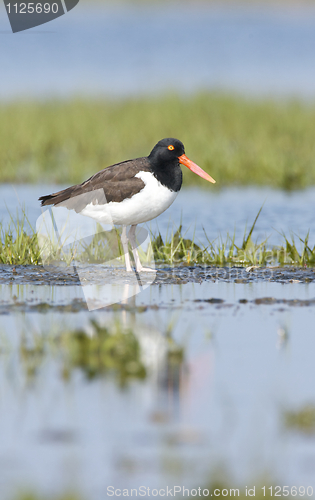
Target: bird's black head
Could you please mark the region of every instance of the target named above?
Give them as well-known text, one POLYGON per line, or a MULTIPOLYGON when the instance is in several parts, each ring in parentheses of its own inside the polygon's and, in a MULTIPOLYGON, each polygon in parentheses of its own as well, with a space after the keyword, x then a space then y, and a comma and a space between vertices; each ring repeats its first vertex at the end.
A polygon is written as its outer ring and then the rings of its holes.
POLYGON ((159 141, 152 150, 148 158, 154 175, 161 184, 176 192, 180 190, 182 183, 182 172, 179 163, 179 159, 185 152, 182 142, 174 138, 167 138, 159 141))
POLYGON ((172 138, 166 138, 159 141, 154 147, 151 152, 149 156, 150 161, 155 165, 159 165, 161 169, 162 168, 167 166, 172 163, 179 163, 178 158, 185 153, 184 145, 178 139, 172 138))
POLYGON ((182 173, 180 164, 184 165, 190 169, 193 172, 210 182, 215 183, 214 179, 186 156, 184 146, 180 140, 172 138, 167 138, 160 141, 156 144, 148 157, 153 174, 163 185, 174 191, 179 191, 182 183, 182 173))

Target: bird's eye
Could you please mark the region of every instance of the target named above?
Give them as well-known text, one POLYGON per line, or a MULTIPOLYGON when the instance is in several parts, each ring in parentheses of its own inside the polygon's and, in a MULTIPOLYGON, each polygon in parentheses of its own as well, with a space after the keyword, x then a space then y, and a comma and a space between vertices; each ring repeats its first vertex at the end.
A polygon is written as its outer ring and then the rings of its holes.
POLYGON ((168 147, 169 148, 167 149, 171 151, 175 149, 173 145, 169 145, 168 147))

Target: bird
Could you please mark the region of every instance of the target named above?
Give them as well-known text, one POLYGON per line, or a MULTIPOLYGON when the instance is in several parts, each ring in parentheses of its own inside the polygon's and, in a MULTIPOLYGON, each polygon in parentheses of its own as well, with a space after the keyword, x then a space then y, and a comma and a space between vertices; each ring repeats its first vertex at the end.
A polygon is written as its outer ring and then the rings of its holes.
POLYGON ((182 186, 182 174, 181 165, 188 167, 191 171, 211 183, 216 183, 214 179, 186 156, 184 145, 180 140, 173 138, 164 138, 155 145, 148 156, 124 161, 107 167, 92 176, 82 183, 39 198, 42 207, 52 205, 56 207, 65 207, 80 214, 91 218, 102 224, 112 224, 122 226, 121 240, 124 254, 126 271, 131 273, 132 269, 128 247, 128 241, 130 242, 134 258, 136 272, 152 272, 152 269, 143 267, 139 258, 135 236, 136 226, 154 219, 166 210, 175 200, 182 186), (128 233, 127 226, 131 226, 128 233))

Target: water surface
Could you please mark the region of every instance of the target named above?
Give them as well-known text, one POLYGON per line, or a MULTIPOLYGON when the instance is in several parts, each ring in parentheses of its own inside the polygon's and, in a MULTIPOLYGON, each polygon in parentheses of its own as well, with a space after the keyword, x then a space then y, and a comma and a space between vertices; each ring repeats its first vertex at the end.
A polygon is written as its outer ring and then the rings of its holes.
POLYGON ((74 10, 52 22, 35 29, 17 34, 10 33, 4 5, 0 5, 0 58, 2 73, 0 84, 0 98, 4 99, 31 96, 37 98, 53 96, 72 97, 76 94, 121 96, 159 93, 171 90, 183 92, 193 92, 203 89, 215 89, 240 92, 246 95, 298 96, 304 98, 315 98, 315 12, 312 6, 305 8, 282 6, 253 6, 190 5, 174 4, 159 6, 152 5, 124 6, 99 5, 89 8, 81 2, 74 10))
MULTIPOLYGON (((313 470, 315 458, 314 439, 300 431, 284 427, 283 412, 315 403, 313 351, 315 347, 313 334, 314 306, 294 306, 288 303, 262 303, 258 300, 268 296, 283 300, 315 298, 315 285, 261 283, 250 284, 212 283, 152 286, 132 299, 129 310, 108 308, 92 313, 81 310, 65 313, 51 309, 38 314, 12 311, 1 317, 2 345, 0 371, 1 386, 0 477, 3 498, 7 499, 17 487, 27 485, 46 494, 71 488, 80 491, 83 498, 104 499, 109 484, 119 488, 138 488, 141 484, 151 488, 163 488, 167 485, 179 484, 189 488, 206 485, 221 470, 232 485, 258 484, 263 479, 271 484, 315 486, 313 470), (87 328, 91 335, 90 318, 106 326, 117 320, 133 330, 140 344, 143 361, 148 368, 147 377, 141 381, 131 381, 123 391, 110 376, 88 380, 81 369, 72 370, 69 380, 62 377, 61 347, 53 349, 53 338, 70 329, 87 328), (27 379, 20 347, 23 337, 28 338, 30 348, 38 338, 50 338, 33 378, 27 379), (184 352, 183 362, 174 371, 167 360, 170 338, 167 332, 171 333, 172 343, 184 352)), ((80 298, 80 287, 37 287, 21 286, 1 287, 1 296, 11 303, 28 300, 36 288, 35 299, 50 299, 56 305, 80 298)))

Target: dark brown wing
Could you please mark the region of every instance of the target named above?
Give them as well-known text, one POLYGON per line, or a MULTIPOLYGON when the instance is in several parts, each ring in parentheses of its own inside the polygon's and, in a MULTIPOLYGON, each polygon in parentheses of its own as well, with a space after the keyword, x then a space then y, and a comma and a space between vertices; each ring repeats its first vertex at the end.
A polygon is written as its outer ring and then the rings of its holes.
POLYGON ((89 203, 98 204, 103 204, 111 202, 121 202, 126 198, 130 198, 141 190, 145 185, 143 181, 135 176, 140 171, 151 171, 149 162, 147 158, 139 158, 134 160, 130 160, 110 166, 95 174, 90 178, 81 184, 69 187, 64 190, 44 196, 39 198, 42 206, 53 205, 63 206, 79 212, 89 203))

